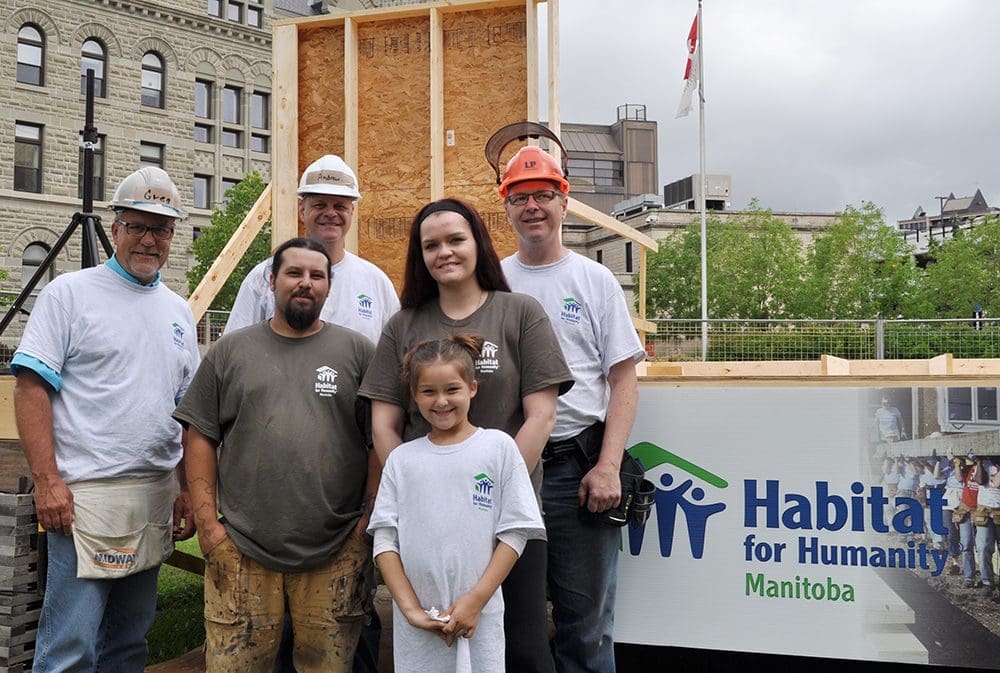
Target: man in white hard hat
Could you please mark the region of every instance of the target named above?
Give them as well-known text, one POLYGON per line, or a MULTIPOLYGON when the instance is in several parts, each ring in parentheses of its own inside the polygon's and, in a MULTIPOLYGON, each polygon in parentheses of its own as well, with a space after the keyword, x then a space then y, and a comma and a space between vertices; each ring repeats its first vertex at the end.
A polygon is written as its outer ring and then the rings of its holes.
POLYGON ((115 213, 111 230, 116 252, 105 264, 59 276, 44 287, 36 301, 10 368, 16 376, 14 399, 18 432, 32 473, 38 521, 46 531, 48 558, 46 588, 35 647, 35 670, 142 672, 148 655, 145 636, 155 616, 158 568, 173 550, 173 541, 193 535, 189 496, 180 469, 182 429, 171 415, 199 365, 195 325, 186 301, 162 284, 159 271, 166 262, 177 221, 184 217, 177 188, 162 169, 147 166, 124 178, 109 204, 115 213))
POLYGON ((603 523, 599 514, 617 506, 621 497, 620 467, 635 415, 638 393, 635 365, 646 356, 634 328, 621 287, 607 268, 567 249, 561 242, 561 227, 567 211, 570 186, 558 161, 538 146, 526 146, 508 161, 499 186, 508 219, 518 236, 518 252, 501 263, 512 290, 535 296, 548 314, 574 376, 574 388, 558 398, 555 425, 541 457, 544 465, 542 498, 548 541, 548 586, 553 608, 555 669, 559 673, 615 673, 613 633, 618 553, 621 529, 603 523))
MULTIPOLYGON (((300 178, 298 213, 304 224, 306 237, 318 239, 325 245, 334 265, 330 292, 321 314, 324 321, 359 331, 376 344, 387 319, 399 309, 398 297, 390 280, 378 267, 346 250, 346 237, 351 225, 356 203, 361 197, 355 172, 337 155, 325 155, 308 166, 300 178)), ((274 299, 269 287, 272 259, 268 258, 253 269, 244 280, 234 302, 226 328, 227 332, 254 324, 274 315, 274 299)))

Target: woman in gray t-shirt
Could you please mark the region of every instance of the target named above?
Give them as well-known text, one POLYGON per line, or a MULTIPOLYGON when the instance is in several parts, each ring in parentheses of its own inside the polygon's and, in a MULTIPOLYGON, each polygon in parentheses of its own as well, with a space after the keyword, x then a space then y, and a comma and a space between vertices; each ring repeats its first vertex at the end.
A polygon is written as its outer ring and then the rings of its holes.
MULTIPOLYGON (((420 341, 451 336, 457 332, 476 333, 485 339, 482 356, 475 362, 479 389, 468 414, 473 425, 502 430, 513 436, 529 471, 537 497, 541 484, 540 455, 554 423, 556 398, 571 387, 573 379, 547 316, 537 301, 526 295, 510 292, 489 234, 477 211, 457 199, 442 199, 422 207, 411 224, 400 310, 388 321, 358 395, 372 399, 372 423, 375 449, 383 461, 398 444, 426 434, 429 429, 402 382, 402 356, 420 341)), ((507 671, 550 673, 554 670, 548 645, 545 595, 546 541, 531 540, 504 584, 507 671)))

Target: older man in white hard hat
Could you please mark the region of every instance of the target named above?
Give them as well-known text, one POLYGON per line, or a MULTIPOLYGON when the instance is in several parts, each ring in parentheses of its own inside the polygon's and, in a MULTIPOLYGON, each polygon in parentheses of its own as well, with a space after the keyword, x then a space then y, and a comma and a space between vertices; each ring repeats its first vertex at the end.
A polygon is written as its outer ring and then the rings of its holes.
POLYGON ((181 457, 181 426, 170 416, 200 364, 195 325, 186 301, 161 283, 159 271, 166 262, 177 221, 183 218, 178 191, 166 172, 147 166, 124 178, 109 204, 116 214, 111 228, 116 252, 105 264, 58 276, 40 292, 11 365, 16 377, 14 397, 17 426, 35 484, 35 502, 39 523, 45 528, 48 553, 47 583, 35 647, 35 670, 142 672, 148 659, 145 635, 155 617, 157 576, 160 564, 173 552, 173 540, 192 536, 187 488, 174 474, 181 457))
MULTIPOLYGON (((304 224, 306 236, 320 241, 325 245, 333 263, 331 290, 320 316, 324 321, 359 331, 376 344, 387 319, 399 309, 398 297, 390 280, 378 267, 346 250, 346 237, 351 225, 356 203, 361 197, 355 172, 337 155, 324 155, 308 166, 300 178, 298 213, 304 224)), ((269 318, 274 315, 274 298, 269 286, 272 259, 268 258, 251 270, 241 285, 226 325, 226 331, 242 328, 269 318)))

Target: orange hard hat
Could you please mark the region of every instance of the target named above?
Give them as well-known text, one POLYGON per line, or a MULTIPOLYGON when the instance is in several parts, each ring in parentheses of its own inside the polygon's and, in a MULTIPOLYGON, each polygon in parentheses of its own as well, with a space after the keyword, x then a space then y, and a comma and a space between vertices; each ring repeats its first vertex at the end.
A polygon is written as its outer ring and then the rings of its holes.
POLYGON ((570 187, 557 160, 538 146, 530 145, 521 148, 508 162, 504 171, 499 188, 499 194, 502 199, 506 198, 512 185, 521 182, 543 180, 555 183, 561 193, 568 194, 570 187))

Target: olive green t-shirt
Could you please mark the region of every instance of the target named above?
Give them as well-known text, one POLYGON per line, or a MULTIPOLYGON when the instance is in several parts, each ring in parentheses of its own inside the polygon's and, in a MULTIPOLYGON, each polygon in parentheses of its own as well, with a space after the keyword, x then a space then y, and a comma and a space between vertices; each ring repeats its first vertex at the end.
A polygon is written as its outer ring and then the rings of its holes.
MULTIPOLYGON (((393 404, 407 410, 403 440, 408 441, 427 434, 431 428, 417 408, 401 378, 403 356, 420 341, 447 337, 460 333, 473 333, 482 336, 485 341, 481 357, 475 362, 478 391, 471 403, 469 419, 473 425, 502 430, 514 437, 524 422, 522 399, 527 395, 558 384, 560 395, 572 386, 573 378, 547 315, 535 299, 527 295, 510 292, 491 292, 482 306, 465 319, 454 321, 442 312, 437 301, 431 301, 415 309, 404 309, 395 314, 385 326, 377 347, 375 357, 359 392, 361 396, 393 404)), ((530 474, 537 494, 541 485, 541 461, 530 474)))
POLYGON ((322 331, 304 338, 286 338, 275 333, 266 321, 225 335, 208 352, 173 417, 218 443, 218 504, 227 532, 242 553, 276 572, 296 572, 324 564, 339 550, 358 521, 367 473, 368 451, 356 414, 357 390, 375 349, 369 340, 355 331, 324 322, 322 331))

